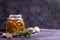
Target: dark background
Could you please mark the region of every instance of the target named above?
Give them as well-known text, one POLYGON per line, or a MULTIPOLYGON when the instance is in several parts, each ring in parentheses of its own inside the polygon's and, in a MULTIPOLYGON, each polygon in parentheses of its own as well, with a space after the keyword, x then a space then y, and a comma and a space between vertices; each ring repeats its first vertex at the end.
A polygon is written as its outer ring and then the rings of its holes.
POLYGON ((30 27, 39 26, 41 28, 49 28, 50 29, 51 28, 56 29, 54 28, 59 29, 60 27, 60 0, 0 0, 0 28, 5 28, 5 26, 6 18, 11 14, 22 14, 23 16, 24 22, 25 20, 25 25, 26 27, 30 27))

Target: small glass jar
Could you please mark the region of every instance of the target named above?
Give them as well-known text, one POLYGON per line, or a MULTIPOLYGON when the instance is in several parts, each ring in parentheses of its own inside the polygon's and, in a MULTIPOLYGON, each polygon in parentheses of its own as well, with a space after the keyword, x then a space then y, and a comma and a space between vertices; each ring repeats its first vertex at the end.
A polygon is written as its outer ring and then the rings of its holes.
POLYGON ((20 33, 25 31, 25 24, 22 18, 22 15, 10 15, 8 19, 7 17, 6 28, 6 32, 12 33, 17 34, 15 33, 20 33))

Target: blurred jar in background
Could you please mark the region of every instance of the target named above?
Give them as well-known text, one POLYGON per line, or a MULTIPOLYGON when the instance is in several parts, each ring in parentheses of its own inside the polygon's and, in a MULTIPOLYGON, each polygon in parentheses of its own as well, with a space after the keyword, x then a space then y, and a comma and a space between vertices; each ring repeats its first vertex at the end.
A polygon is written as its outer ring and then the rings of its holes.
POLYGON ((6 32, 17 34, 16 33, 24 32, 25 30, 25 24, 23 20, 22 15, 9 15, 8 19, 7 17, 6 28, 6 32))

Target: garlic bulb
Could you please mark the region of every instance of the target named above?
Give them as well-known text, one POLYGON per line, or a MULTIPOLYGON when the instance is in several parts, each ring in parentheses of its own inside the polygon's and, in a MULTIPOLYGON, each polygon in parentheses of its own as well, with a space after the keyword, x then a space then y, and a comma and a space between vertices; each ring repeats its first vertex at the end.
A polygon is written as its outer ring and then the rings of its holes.
POLYGON ((37 26, 33 27, 35 28, 29 27, 27 30, 32 33, 36 32, 40 32, 40 28, 37 26))
POLYGON ((40 32, 40 28, 36 26, 35 28, 34 26, 35 32, 40 32))
POLYGON ((7 38, 12 38, 12 34, 8 33, 4 33, 1 35, 7 38))
POLYGON ((33 33, 34 32, 35 32, 34 28, 31 27, 27 29, 28 31, 33 33))

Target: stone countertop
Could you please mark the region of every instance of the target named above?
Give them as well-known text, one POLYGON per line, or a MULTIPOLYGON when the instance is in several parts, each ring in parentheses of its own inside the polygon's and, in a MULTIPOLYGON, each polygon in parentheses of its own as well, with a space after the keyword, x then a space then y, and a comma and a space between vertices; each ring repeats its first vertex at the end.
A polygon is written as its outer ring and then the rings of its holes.
MULTIPOLYGON (((42 30, 38 33, 33 34, 32 37, 26 38, 28 37, 24 37, 14 38, 8 39, 6 38, 2 38, 1 34, 0 36, 0 40, 60 40, 60 29, 40 29, 42 30)), ((1 33, 2 33, 2 32, 1 31, 1 33)))

